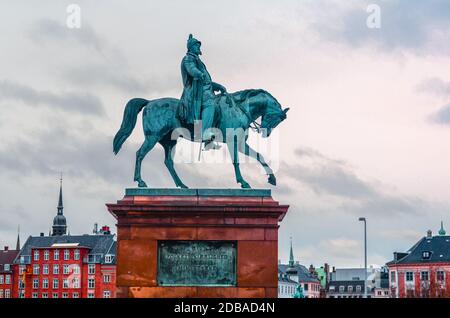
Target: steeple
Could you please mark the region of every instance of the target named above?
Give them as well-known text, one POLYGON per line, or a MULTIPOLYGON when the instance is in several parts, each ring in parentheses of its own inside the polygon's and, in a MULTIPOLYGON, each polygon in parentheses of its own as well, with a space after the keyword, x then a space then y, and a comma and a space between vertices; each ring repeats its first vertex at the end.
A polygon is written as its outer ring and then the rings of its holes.
POLYGON ((58 203, 57 210, 57 214, 54 218, 53 221, 52 232, 52 236, 56 236, 65 235, 67 230, 66 219, 64 215, 63 214, 63 209, 62 188, 62 174, 61 172, 60 183, 60 187, 58 203))
POLYGON ((446 234, 446 232, 443 226, 443 221, 441 221, 441 227, 438 233, 440 236, 445 236, 446 234))
POLYGON ((20 250, 20 225, 18 225, 18 232, 16 246, 16 250, 20 250))
POLYGON ((292 267, 294 266, 294 257, 293 252, 292 237, 290 239, 290 251, 289 266, 292 267))
POLYGON ((59 215, 63 215, 63 207, 62 190, 62 174, 61 172, 60 183, 59 200, 58 199, 57 214, 59 215))

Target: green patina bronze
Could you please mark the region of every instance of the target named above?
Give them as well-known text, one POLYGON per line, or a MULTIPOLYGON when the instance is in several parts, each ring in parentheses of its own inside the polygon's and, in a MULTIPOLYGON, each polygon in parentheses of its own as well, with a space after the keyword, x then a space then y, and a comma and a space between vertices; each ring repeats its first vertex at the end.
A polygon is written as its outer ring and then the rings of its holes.
POLYGON ((298 285, 296 289, 296 292, 294 293, 293 298, 305 298, 303 291, 303 289, 301 285, 298 285))
POLYGON ((158 248, 157 281, 159 286, 236 286, 236 242, 226 241, 158 241, 158 248))
POLYGON ((253 128, 263 133, 263 137, 268 137, 274 128, 283 121, 289 108, 283 109, 276 99, 267 91, 260 89, 249 89, 229 94, 223 85, 212 82, 211 77, 204 64, 199 58, 201 42, 190 36, 187 45, 188 51, 181 64, 181 70, 184 89, 181 99, 171 98, 161 98, 153 100, 148 100, 141 98, 133 98, 126 104, 121 127, 114 137, 113 146, 113 152, 117 155, 122 145, 132 132, 136 124, 138 113, 143 110, 143 127, 145 138, 144 142, 136 154, 134 179, 140 187, 148 187, 141 177, 141 163, 148 152, 159 142, 163 147, 165 152, 165 163, 177 187, 187 188, 176 173, 172 157, 179 137, 196 142, 206 142, 205 149, 215 148, 213 140, 226 143, 231 155, 237 182, 244 188, 250 188, 249 184, 245 181, 240 172, 238 154, 240 152, 254 158, 261 164, 268 176, 268 182, 276 186, 276 179, 272 170, 261 155, 247 144, 248 129, 253 128), (195 136, 201 121, 200 138, 195 136), (261 125, 255 121, 261 117, 261 125), (216 96, 213 92, 220 92, 216 96))

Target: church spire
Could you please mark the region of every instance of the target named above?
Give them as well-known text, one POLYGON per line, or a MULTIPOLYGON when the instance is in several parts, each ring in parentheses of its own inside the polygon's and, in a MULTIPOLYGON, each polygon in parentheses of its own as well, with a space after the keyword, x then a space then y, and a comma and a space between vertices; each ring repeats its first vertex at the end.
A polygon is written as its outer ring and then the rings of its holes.
POLYGON ((53 221, 52 232, 51 236, 58 236, 65 235, 67 231, 66 219, 64 215, 63 214, 63 209, 62 188, 62 172, 61 174, 60 181, 59 200, 58 198, 57 214, 54 218, 53 221))
POLYGON ((63 215, 63 207, 62 190, 62 174, 61 172, 60 182, 60 186, 59 197, 57 209, 58 210, 57 214, 59 215, 63 215))
POLYGON ((289 266, 292 267, 294 266, 294 257, 293 252, 292 237, 290 239, 290 251, 289 266))
POLYGON ((441 227, 438 233, 440 236, 445 236, 446 234, 446 232, 443 226, 443 221, 441 221, 441 227))
POLYGON ((16 250, 20 250, 20 225, 18 225, 18 232, 16 246, 16 250))

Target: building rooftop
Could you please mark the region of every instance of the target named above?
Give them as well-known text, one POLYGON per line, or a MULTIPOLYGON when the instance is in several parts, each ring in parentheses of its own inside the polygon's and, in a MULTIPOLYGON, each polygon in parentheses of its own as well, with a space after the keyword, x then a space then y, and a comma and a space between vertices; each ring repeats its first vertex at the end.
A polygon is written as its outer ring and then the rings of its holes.
POLYGON ((7 273, 11 272, 11 270, 7 270, 5 271, 4 265, 7 264, 12 265, 15 259, 19 252, 18 250, 9 250, 6 246, 5 249, 1 250, 0 253, 0 273, 9 272, 7 273))
MULTIPOLYGON (((31 256, 31 252, 32 248, 52 248, 58 247, 62 248, 67 247, 74 247, 74 244, 89 248, 90 250, 89 254, 95 254, 105 256, 103 255, 109 254, 116 255, 116 248, 115 235, 109 234, 102 234, 98 235, 73 235, 51 236, 35 236, 37 237, 30 236, 25 243, 22 249, 15 259, 15 263, 19 262, 21 256, 31 256)), ((115 256, 112 262, 115 263, 115 256)))
POLYGON ((441 230, 441 235, 437 236, 433 236, 429 235, 421 239, 412 247, 405 253, 394 253, 394 260, 387 263, 387 265, 406 264, 429 263, 444 263, 450 262, 450 236, 443 235, 441 230))
POLYGON ((287 270, 293 268, 297 271, 297 274, 299 278, 299 282, 309 282, 320 283, 320 281, 310 273, 308 269, 304 266, 299 264, 295 264, 291 266, 293 264, 280 264, 279 263, 278 268, 279 273, 286 274, 287 270))

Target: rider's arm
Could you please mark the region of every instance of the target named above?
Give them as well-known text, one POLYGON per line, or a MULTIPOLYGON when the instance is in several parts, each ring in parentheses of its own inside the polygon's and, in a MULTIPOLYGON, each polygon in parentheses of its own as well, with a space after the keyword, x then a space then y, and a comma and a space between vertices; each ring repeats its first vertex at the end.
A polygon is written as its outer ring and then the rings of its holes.
POLYGON ((198 79, 202 78, 203 74, 197 67, 195 61, 193 57, 187 56, 184 59, 184 65, 188 74, 192 76, 194 79, 198 79))

